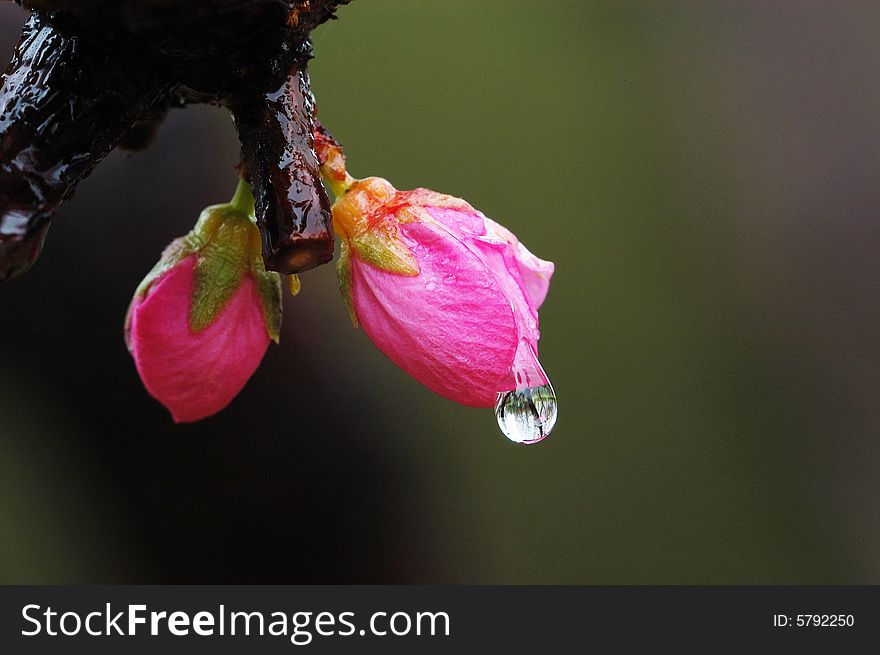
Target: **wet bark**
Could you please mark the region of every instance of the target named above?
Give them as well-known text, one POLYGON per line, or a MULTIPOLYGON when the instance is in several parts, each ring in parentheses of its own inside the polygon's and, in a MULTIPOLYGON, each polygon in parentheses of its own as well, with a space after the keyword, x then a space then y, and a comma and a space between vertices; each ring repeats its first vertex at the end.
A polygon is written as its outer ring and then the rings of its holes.
POLYGON ((169 107, 203 101, 232 108, 240 132, 243 160, 253 185, 267 268, 288 273, 302 271, 330 260, 333 248, 326 193, 319 179, 311 132, 314 108, 305 65, 311 55, 309 32, 349 0, 188 0, 19 0, 32 11, 0 88, 0 280, 23 273, 37 258, 54 212, 71 196, 79 182, 115 147, 145 148, 169 107))
POLYGON ((304 61, 295 63, 280 87, 262 95, 256 94, 233 109, 241 140, 244 160, 253 188, 257 210, 256 218, 263 234, 263 254, 267 267, 285 273, 295 273, 332 260, 333 238, 329 223, 329 200, 320 179, 318 160, 314 148, 314 105, 304 61))

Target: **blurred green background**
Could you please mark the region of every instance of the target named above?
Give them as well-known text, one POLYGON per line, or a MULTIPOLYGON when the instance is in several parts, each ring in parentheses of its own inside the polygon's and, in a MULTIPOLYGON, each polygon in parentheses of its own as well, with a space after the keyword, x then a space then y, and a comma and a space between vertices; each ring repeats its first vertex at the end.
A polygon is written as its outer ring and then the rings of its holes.
MULTIPOLYGON (((647 2, 356 0, 316 33, 312 79, 321 119, 345 145, 352 174, 385 176, 400 188, 424 186, 463 197, 509 228, 538 256, 555 261, 557 271, 541 316, 541 358, 559 396, 559 422, 551 438, 533 447, 515 447, 498 432, 492 412, 463 408, 438 398, 400 372, 348 323, 331 266, 303 275, 303 293, 286 301, 284 334, 240 398, 220 415, 198 426, 176 427, 140 387, 120 334, 128 297, 167 241, 189 229, 200 208, 232 194, 238 145, 226 113, 205 107, 173 112, 150 151, 110 156, 56 220, 42 259, 27 276, 0 287, 0 582, 40 582, 711 583, 880 583, 880 329, 880 11, 875 3, 647 2)), ((0 2, 2 56, 10 55, 24 12, 0 2)))

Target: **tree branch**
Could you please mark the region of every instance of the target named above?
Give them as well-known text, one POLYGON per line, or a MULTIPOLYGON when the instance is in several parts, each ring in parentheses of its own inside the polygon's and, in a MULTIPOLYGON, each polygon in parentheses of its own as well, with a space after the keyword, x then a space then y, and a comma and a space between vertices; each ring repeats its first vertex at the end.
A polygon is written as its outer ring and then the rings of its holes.
POLYGON ((16 1, 33 10, 0 87, 0 280, 23 273, 37 257, 52 215, 86 175, 116 146, 145 147, 168 107, 195 102, 222 104, 233 108, 242 139, 243 157, 254 185, 267 268, 295 273, 328 261, 333 256, 327 197, 318 177, 311 133, 313 105, 305 66, 312 53, 308 37, 314 27, 332 17, 337 6, 349 0, 26 0, 16 1))

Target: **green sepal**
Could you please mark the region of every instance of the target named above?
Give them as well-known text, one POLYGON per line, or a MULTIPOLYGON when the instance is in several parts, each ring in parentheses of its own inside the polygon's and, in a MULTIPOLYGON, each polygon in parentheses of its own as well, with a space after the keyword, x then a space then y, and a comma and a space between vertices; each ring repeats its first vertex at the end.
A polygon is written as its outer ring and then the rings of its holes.
POLYGON ((336 265, 340 291, 342 295, 351 321, 354 328, 357 329, 359 325, 357 317, 354 308, 351 290, 351 274, 350 251, 348 244, 345 240, 341 240, 340 245, 340 254, 336 265))
POLYGON ((244 275, 250 267, 251 224, 247 215, 226 205, 216 205, 204 210, 193 232, 202 244, 198 253, 190 317, 190 324, 193 331, 201 331, 212 323, 240 287, 244 275))
POLYGON ((282 309, 280 276, 276 272, 266 271, 261 254, 260 234, 252 215, 233 204, 209 207, 205 210, 193 232, 203 245, 199 250, 190 320, 193 331, 199 331, 211 324, 240 287, 244 275, 250 274, 256 285, 268 334, 277 343, 280 339, 282 309))
POLYGON ((359 259, 379 269, 406 276, 415 276, 419 274, 420 270, 414 255, 409 248, 398 236, 395 225, 394 231, 388 231, 381 229, 371 229, 365 230, 352 238, 352 245, 356 252, 359 259))
POLYGON ((281 284, 279 273, 265 270, 261 253, 261 239, 253 214, 253 199, 248 184, 241 182, 231 203, 206 207, 190 233, 172 242, 163 253, 159 261, 141 283, 136 293, 140 296, 148 295, 152 283, 189 256, 197 255, 189 320, 191 329, 196 333, 210 326, 239 288, 245 275, 250 274, 256 285, 268 334, 273 341, 279 342, 282 313, 281 284))
POLYGON ((270 337, 275 343, 279 343, 282 318, 282 290, 281 277, 277 272, 265 270, 261 255, 258 262, 261 270, 259 272, 252 268, 252 273, 256 282, 261 301, 265 323, 270 337))
POLYGON ((250 236, 248 243, 250 254, 249 270, 255 282, 261 302, 264 320, 269 336, 275 343, 279 343, 283 309, 281 277, 279 273, 266 270, 262 256, 260 231, 256 224, 253 192, 250 185, 241 179, 229 206, 246 215, 248 220, 250 236))

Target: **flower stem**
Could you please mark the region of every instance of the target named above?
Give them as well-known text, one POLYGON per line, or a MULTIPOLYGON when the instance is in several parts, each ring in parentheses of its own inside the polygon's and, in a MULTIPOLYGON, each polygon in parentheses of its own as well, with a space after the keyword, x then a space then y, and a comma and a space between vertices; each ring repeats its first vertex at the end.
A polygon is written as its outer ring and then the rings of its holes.
POLYGON ((240 178, 235 192, 229 204, 233 208, 247 214, 249 216, 253 216, 255 212, 254 202, 254 198, 251 187, 245 180, 240 178))
POLYGON ((344 195, 356 180, 346 171, 346 159, 341 145, 317 119, 315 125, 315 149, 320 165, 320 173, 325 184, 330 188, 337 200, 344 195))
POLYGON ((322 168, 322 178, 329 187, 337 199, 344 195, 356 180, 346 172, 343 178, 341 179, 331 174, 325 174, 322 168))

